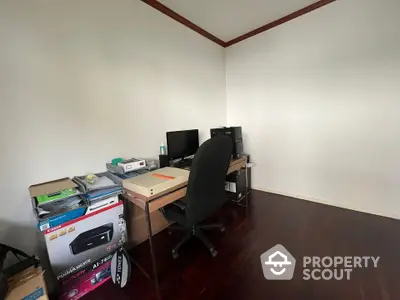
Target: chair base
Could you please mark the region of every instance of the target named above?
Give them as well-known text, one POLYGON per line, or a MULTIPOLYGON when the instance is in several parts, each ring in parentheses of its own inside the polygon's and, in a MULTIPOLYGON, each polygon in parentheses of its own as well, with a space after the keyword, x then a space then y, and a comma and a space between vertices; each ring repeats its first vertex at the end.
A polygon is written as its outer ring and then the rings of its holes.
POLYGON ((176 224, 171 225, 168 229, 168 233, 170 234, 174 231, 186 231, 187 233, 179 243, 175 245, 175 246, 172 250, 172 255, 174 259, 179 257, 178 251, 190 238, 194 236, 200 239, 203 243, 209 250, 212 257, 216 257, 218 253, 215 248, 215 247, 203 232, 209 230, 217 229, 224 233, 225 229, 222 223, 215 223, 213 224, 207 224, 194 226, 190 229, 176 224))

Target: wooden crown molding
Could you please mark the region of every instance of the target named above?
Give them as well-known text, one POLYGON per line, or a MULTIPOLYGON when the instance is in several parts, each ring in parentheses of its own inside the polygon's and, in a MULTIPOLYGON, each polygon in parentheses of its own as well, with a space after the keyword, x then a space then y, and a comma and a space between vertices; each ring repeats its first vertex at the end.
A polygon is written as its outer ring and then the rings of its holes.
POLYGON ((210 40, 214 42, 223 47, 225 47, 225 42, 208 32, 190 21, 172 10, 156 0, 141 0, 145 3, 149 5, 164 14, 187 27, 200 34, 210 40))
POLYGON ((238 37, 226 42, 213 35, 192 22, 184 17, 180 15, 156 0, 140 0, 147 4, 178 22, 198 33, 210 40, 225 48, 235 44, 266 31, 290 21, 338 0, 321 0, 301 9, 279 19, 262 26, 251 31, 238 37))
POLYGON ((232 45, 254 36, 268 30, 288 22, 299 17, 315 10, 333 2, 337 0, 321 0, 301 9, 279 19, 258 28, 240 36, 225 43, 225 47, 228 47, 232 45))

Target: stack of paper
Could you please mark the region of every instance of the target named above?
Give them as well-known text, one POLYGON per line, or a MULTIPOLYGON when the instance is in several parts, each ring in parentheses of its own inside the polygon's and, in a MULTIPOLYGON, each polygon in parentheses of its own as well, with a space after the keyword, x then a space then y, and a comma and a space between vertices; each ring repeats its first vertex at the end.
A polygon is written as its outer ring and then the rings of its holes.
POLYGON ((120 184, 116 183, 113 179, 113 175, 109 172, 105 172, 96 174, 97 178, 94 183, 90 183, 86 180, 86 176, 81 176, 73 178, 81 187, 84 192, 83 197, 90 201, 96 201, 101 200, 122 194, 122 188, 120 184))

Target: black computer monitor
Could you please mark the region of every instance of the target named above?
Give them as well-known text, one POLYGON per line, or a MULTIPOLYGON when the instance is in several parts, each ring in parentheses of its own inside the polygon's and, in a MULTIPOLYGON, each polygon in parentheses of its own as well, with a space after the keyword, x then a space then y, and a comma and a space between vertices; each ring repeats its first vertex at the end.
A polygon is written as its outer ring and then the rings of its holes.
POLYGON ((199 134, 197 128, 192 130, 177 131, 171 132, 167 132, 167 138, 168 156, 170 160, 174 159, 183 158, 189 156, 194 155, 199 147, 199 134))

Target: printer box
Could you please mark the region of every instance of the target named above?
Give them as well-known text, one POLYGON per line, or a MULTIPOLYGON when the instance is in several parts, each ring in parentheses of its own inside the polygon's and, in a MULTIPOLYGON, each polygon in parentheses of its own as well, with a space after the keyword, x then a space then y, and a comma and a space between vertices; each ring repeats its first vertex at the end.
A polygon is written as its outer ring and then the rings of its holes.
POLYGON ((111 278, 111 260, 114 254, 109 254, 92 264, 88 267, 84 269, 70 277, 66 280, 62 282, 60 290, 60 300, 75 300, 79 299, 88 293, 92 291, 106 282, 111 278))
POLYGON ((36 267, 32 266, 11 277, 8 281, 8 287, 9 285, 8 293, 5 300, 17 300, 26 299, 33 300, 37 299, 42 300, 46 300, 48 299, 46 287, 42 269, 40 267, 34 268, 36 267))
POLYGON ((56 278, 60 281, 67 279, 67 278, 92 264, 97 260, 113 252, 126 242, 126 226, 123 214, 123 203, 120 201, 112 205, 101 208, 89 214, 85 215, 44 231, 45 242, 51 267, 56 278))

